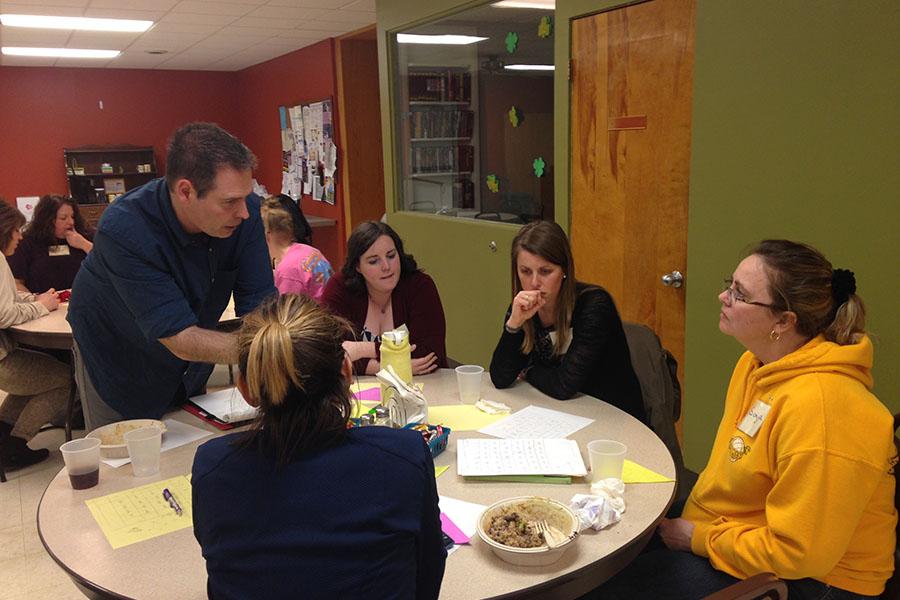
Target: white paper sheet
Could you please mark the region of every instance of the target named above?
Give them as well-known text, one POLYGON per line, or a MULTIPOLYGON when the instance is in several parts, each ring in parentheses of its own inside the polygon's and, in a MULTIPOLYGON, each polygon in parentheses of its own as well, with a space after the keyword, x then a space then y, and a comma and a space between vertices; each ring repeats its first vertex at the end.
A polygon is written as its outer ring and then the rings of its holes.
POLYGON ((247 403, 236 387, 232 387, 203 395, 193 396, 190 400, 218 419, 227 423, 236 423, 254 418, 259 410, 247 403))
POLYGON ((439 496, 439 510, 447 516, 463 533, 471 538, 477 534, 477 521, 486 506, 479 504, 464 501, 444 496, 439 496))
MULTIPOLYGON (((192 426, 182 422, 171 419, 164 419, 164 423, 167 429, 163 436, 161 452, 169 450, 208 436, 212 435, 212 432, 192 426)), ((101 461, 114 468, 118 468, 123 465, 131 462, 130 458, 101 458, 101 461)))
POLYGON ((457 441, 457 473, 462 476, 533 475, 585 476, 587 472, 577 444, 574 440, 560 439, 462 439, 457 441))
POLYGON ((481 429, 479 432, 501 438, 516 439, 540 439, 565 438, 593 422, 595 420, 549 409, 533 406, 529 406, 505 418, 481 429))

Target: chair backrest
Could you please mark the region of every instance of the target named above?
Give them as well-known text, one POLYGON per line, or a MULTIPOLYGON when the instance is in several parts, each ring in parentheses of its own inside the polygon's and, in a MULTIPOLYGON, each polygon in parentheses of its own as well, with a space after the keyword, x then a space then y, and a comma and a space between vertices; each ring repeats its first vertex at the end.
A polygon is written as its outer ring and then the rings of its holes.
MULTIPOLYGON (((900 567, 900 543, 895 547, 895 569, 891 578, 887 581, 885 590, 881 597, 885 600, 897 600, 900 596, 900 574, 898 574, 898 567, 900 567)), ((900 464, 896 463, 892 466, 895 477, 895 507, 900 515, 900 471, 900 464)), ((895 435, 894 440, 897 451, 897 457, 900 457, 900 437, 897 435, 900 430, 900 413, 894 414, 894 425, 895 435)), ((900 542, 900 520, 898 520, 896 531, 896 539, 900 542)))
POLYGON ((786 600, 788 596, 786 583, 770 573, 761 573, 743 580, 713 594, 706 596, 703 600, 786 600))
POLYGON ((640 383, 644 405, 650 427, 667 446, 679 471, 683 469, 683 457, 675 429, 675 423, 679 418, 681 410, 681 389, 677 377, 677 363, 672 355, 662 347, 659 339, 652 329, 642 324, 630 322, 623 322, 624 329, 633 367, 640 383))

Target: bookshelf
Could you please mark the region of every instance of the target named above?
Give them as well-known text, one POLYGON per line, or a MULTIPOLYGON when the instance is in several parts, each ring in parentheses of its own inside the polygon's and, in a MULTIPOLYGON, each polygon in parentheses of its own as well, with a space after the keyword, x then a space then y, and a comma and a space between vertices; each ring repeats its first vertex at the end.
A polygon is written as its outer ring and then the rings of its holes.
POLYGON ((148 182, 158 176, 155 161, 153 147, 123 146, 108 147, 104 146, 87 146, 76 148, 64 148, 64 160, 70 194, 79 204, 107 204, 124 193, 148 182))
POLYGON ((443 66, 406 64, 399 88, 401 124, 398 149, 403 193, 401 209, 446 213, 456 209, 473 209, 477 207, 476 186, 478 167, 477 126, 477 78, 470 64, 443 66))

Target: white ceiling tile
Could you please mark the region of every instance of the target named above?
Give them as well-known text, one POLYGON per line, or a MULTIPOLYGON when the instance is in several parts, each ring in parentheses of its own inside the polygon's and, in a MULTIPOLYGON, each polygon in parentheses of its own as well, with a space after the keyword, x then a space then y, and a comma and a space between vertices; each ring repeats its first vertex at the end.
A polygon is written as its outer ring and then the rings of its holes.
POLYGON ((208 65, 218 61, 214 58, 178 54, 167 59, 158 65, 157 68, 168 69, 192 69, 201 70, 208 65))
MULTIPOLYGON (((13 3, 8 3, 15 5, 26 5, 32 7, 79 7, 84 8, 88 6, 88 0, 17 0, 13 3)), ((7 3, 4 2, 0 7, 5 12, 7 12, 7 3)), ((32 14, 31 11, 24 14, 32 14)), ((36 14, 46 14, 44 13, 33 13, 36 14)))
POLYGON ((229 36, 213 35, 202 40, 192 47, 219 51, 219 58, 223 58, 229 54, 252 46, 267 38, 229 36))
POLYGON ((228 36, 251 37, 260 38, 264 39, 272 36, 280 32, 282 30, 272 30, 267 28, 249 27, 241 27, 229 25, 216 32, 216 36, 228 36))
POLYGON ((16 45, 58 47, 64 46, 71 35, 71 31, 53 30, 44 30, 4 27, 0 29, 0 39, 3 45, 16 45))
POLYGON ((343 7, 344 10, 362 10, 371 12, 374 14, 376 9, 375 4, 375 0, 358 0, 343 7))
POLYGON ((340 8, 348 3, 348 0, 269 0, 268 5, 273 6, 295 6, 315 8, 325 8, 329 9, 340 8))
POLYGON ((20 4, 3 4, 0 8, 0 12, 8 14, 48 15, 53 16, 84 16, 85 7, 78 6, 33 6, 25 4, 20 4))
POLYGON ((333 35, 339 35, 359 28, 359 27, 344 23, 329 21, 310 20, 302 23, 297 29, 306 30, 329 32, 333 35))
POLYGON ((293 30, 279 31, 276 37, 301 42, 305 40, 310 40, 309 44, 323 39, 329 37, 317 31, 307 31, 296 29, 293 30))
POLYGON ((103 68, 111 61, 108 59, 96 59, 74 58, 58 58, 54 66, 68 68, 103 68))
POLYGON ((175 23, 205 25, 226 25, 231 23, 237 18, 231 15, 211 14, 175 13, 170 12, 159 21, 162 23, 175 23))
POLYGON ((5 66, 47 67, 55 66, 55 58, 39 57, 24 57, 0 55, 0 65, 5 66))
POLYGON ((375 13, 366 11, 352 11, 338 10, 316 9, 297 9, 304 11, 307 19, 322 21, 328 21, 340 23, 346 23, 369 24, 375 22, 375 13))
POLYGON ((115 59, 110 62, 109 67, 122 68, 135 68, 139 69, 152 68, 161 63, 168 58, 168 55, 153 55, 140 51, 127 51, 115 59))
POLYGON ((220 26, 216 25, 211 25, 205 26, 196 24, 172 22, 158 22, 144 35, 151 33, 157 34, 182 33, 189 33, 203 36, 212 34, 220 30, 220 26))
MULTIPOLYGON (((169 11, 177 4, 178 0, 90 0, 90 8, 130 9, 137 10, 169 11)), ((61 0, 52 0, 55 1, 63 1, 61 0)))
POLYGON ((246 16, 240 18, 233 23, 234 26, 241 27, 259 28, 272 30, 291 29, 301 24, 302 20, 298 18, 265 18, 246 16))
POLYGON ((224 2, 217 2, 198 0, 184 0, 172 9, 172 13, 216 14, 239 16, 246 15, 258 7, 254 4, 243 4, 224 2))
POLYGON ((163 17, 167 12, 163 10, 142 10, 124 9, 102 8, 88 8, 84 10, 84 16, 88 17, 101 18, 128 19, 157 21, 163 17))
POLYGON ((73 31, 66 46, 70 48, 113 49, 122 49, 126 48, 135 42, 143 34, 128 33, 124 33, 81 31, 73 31))

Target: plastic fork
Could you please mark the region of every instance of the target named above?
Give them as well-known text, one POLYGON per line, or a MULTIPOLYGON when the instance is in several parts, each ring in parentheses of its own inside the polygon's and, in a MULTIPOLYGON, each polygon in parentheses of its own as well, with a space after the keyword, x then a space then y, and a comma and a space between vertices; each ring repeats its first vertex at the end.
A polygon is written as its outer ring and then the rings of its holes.
POLYGON ((546 543, 549 548, 554 548, 559 546, 566 542, 568 538, 557 528, 551 525, 545 520, 540 520, 532 522, 533 527, 540 533, 542 534, 546 543))

